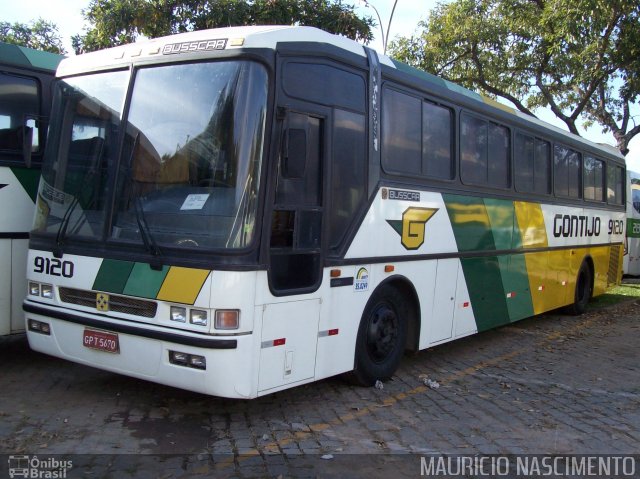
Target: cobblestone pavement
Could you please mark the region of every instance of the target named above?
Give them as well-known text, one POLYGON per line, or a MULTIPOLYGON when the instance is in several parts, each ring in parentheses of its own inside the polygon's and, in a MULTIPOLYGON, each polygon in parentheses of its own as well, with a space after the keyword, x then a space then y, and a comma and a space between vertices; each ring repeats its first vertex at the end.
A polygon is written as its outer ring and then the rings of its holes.
POLYGON ((7 455, 72 458, 73 468, 66 477, 162 478, 183 477, 419 477, 421 456, 429 454, 640 454, 640 304, 628 301, 614 307, 596 310, 579 317, 548 314, 440 346, 405 358, 396 376, 381 389, 351 386, 338 377, 249 401, 219 399, 124 377, 56 359, 30 351, 24 335, 0 339, 0 454, 0 477, 7 477, 7 455))

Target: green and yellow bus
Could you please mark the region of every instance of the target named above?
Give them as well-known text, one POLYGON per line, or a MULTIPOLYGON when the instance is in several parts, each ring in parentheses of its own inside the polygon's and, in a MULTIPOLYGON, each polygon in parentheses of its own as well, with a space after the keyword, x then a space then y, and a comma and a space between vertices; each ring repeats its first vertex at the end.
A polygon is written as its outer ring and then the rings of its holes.
POLYGON ((59 67, 50 140, 46 151, 28 257, 28 296, 24 304, 30 345, 37 351, 130 376, 223 397, 250 398, 347 372, 364 386, 392 377, 405 350, 416 351, 561 307, 580 313, 590 298, 620 281, 625 227, 624 159, 615 151, 561 131, 445 81, 399 63, 353 41, 311 28, 268 26, 200 31, 142 42, 67 59, 59 67))
POLYGON ((47 122, 51 101, 51 83, 62 56, 15 45, 0 42, 0 202, 2 206, 0 212, 0 336, 25 331, 22 303, 26 295, 25 267, 28 248, 28 235, 32 226, 34 206, 47 130, 47 122))

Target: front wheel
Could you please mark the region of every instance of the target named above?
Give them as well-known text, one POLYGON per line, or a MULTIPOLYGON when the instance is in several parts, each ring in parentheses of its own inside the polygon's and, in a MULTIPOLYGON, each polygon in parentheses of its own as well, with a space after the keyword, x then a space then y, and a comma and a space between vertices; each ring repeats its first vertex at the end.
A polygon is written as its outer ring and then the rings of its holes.
POLYGON ((580 315, 584 313, 588 303, 592 296, 593 286, 591 269, 587 263, 583 263, 578 273, 576 280, 576 284, 573 303, 567 307, 567 313, 574 315, 580 315))
POLYGON ((407 303, 394 287, 384 286, 374 293, 366 307, 361 320, 358 332, 355 355, 354 369, 352 376, 356 383, 365 386, 372 386, 379 380, 383 381, 389 379, 395 372, 402 358, 406 341, 407 329, 407 303))

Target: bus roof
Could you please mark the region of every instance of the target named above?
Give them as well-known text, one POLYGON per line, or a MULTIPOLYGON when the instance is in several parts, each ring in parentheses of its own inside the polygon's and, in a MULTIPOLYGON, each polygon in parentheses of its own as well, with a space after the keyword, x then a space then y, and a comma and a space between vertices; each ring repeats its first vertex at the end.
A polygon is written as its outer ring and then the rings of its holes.
POLYGON ((61 61, 65 57, 61 55, 29 48, 22 46, 0 42, 0 62, 20 67, 44 70, 55 71, 61 61))
MULTIPOLYGON (((181 56, 178 54, 202 54, 208 51, 259 48, 275 49, 279 43, 302 42, 311 42, 331 45, 362 57, 367 55, 364 46, 343 36, 335 35, 313 27, 297 26, 257 26, 233 27, 190 32, 143 41, 68 58, 61 62, 58 74, 63 76, 128 64, 136 61, 159 56, 181 56)), ((500 103, 493 99, 383 55, 379 55, 380 63, 394 69, 466 98, 500 110, 532 124, 546 128, 560 135, 568 137, 591 148, 596 148, 624 162, 624 156, 612 145, 598 144, 500 103)))

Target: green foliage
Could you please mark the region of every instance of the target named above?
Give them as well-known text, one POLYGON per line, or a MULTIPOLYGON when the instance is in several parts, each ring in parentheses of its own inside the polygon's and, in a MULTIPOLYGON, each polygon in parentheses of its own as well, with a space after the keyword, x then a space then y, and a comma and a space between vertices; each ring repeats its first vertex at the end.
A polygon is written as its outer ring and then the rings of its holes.
POLYGON ((371 27, 375 25, 371 17, 357 17, 353 6, 345 4, 340 0, 133 0, 91 0, 89 7, 82 13, 91 26, 83 36, 76 35, 72 40, 76 54, 132 42, 141 35, 151 38, 177 33, 218 27, 252 25, 300 25, 313 26, 357 40, 368 42, 372 39, 371 27))
POLYGON ((591 310, 600 308, 635 299, 640 299, 640 286, 637 279, 624 279, 623 283, 608 290, 605 294, 596 297, 592 299, 588 307, 591 310))
POLYGON ((493 97, 501 97, 511 101, 519 110, 531 114, 538 107, 549 107, 576 135, 579 118, 588 126, 595 122, 614 135, 622 152, 626 154, 629 141, 640 132, 640 125, 634 125, 630 110, 637 102, 640 89, 640 6, 636 0, 456 0, 451 3, 438 5, 427 21, 419 24, 423 30, 420 35, 399 39, 391 45, 391 54, 400 60, 493 97))
POLYGON ((58 54, 66 54, 57 26, 53 23, 40 18, 27 24, 16 22, 12 24, 8 22, 0 22, 0 41, 58 54))

